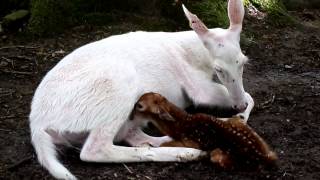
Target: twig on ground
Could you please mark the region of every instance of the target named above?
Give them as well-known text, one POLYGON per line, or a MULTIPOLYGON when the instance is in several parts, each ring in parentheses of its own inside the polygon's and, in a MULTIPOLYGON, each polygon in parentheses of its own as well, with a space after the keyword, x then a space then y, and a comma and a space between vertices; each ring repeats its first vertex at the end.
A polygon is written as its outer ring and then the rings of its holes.
POLYGON ((259 103, 258 109, 263 109, 267 108, 272 105, 275 99, 275 95, 273 94, 270 99, 267 100, 260 104, 259 103))
POLYGON ((17 45, 15 46, 8 46, 0 47, 0 50, 7 49, 20 48, 31 49, 35 49, 40 47, 30 46, 17 45))
POLYGON ((0 116, 0 120, 5 119, 17 118, 15 117, 17 116, 11 115, 7 116, 0 116))
POLYGON ((0 96, 1 98, 4 97, 11 95, 12 97, 12 92, 7 92, 9 93, 0 93, 0 96))
POLYGON ((145 178, 149 180, 151 180, 153 179, 148 176, 146 176, 144 175, 145 178))
POLYGON ((7 169, 12 171, 13 170, 24 164, 32 159, 34 157, 31 155, 27 157, 22 159, 19 161, 8 167, 7 169))
POLYGON ((0 131, 9 132, 13 132, 11 130, 5 129, 0 128, 0 131))
POLYGON ((0 120, 6 119, 21 118, 27 118, 30 116, 22 114, 18 114, 16 115, 2 116, 0 116, 0 120))
POLYGON ((31 72, 17 71, 11 71, 5 70, 1 70, 2 72, 7 73, 15 74, 24 75, 32 75, 35 73, 31 72))
POLYGON ((34 59, 32 58, 27 56, 23 56, 19 55, 17 56, 10 56, 10 58, 22 59, 31 61, 34 59))
POLYGON ((127 169, 130 174, 133 174, 132 170, 126 165, 127 164, 122 163, 125 168, 127 169))

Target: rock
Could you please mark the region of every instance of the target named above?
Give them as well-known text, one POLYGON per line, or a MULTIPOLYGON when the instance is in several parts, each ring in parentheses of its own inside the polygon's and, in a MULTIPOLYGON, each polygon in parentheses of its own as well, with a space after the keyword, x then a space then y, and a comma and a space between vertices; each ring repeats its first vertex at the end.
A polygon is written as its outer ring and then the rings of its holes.
POLYGON ((8 62, 4 61, 0 61, 0 67, 6 67, 8 64, 8 62))
POLYGON ((284 65, 285 69, 290 69, 294 68, 290 65, 285 65, 285 67, 284 65))
POLYGON ((22 26, 27 20, 29 16, 29 11, 25 10, 18 10, 9 14, 4 17, 3 16, 3 21, 2 25, 5 30, 17 30, 22 27, 22 26))

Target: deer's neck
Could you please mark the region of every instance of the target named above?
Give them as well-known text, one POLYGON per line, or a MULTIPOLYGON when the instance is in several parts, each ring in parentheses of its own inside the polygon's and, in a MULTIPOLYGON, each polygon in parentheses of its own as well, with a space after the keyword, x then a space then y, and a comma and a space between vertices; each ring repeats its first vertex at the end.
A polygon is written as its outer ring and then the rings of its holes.
POLYGON ((185 32, 180 32, 174 33, 173 39, 174 39, 180 49, 186 63, 195 68, 208 74, 211 74, 213 71, 211 63, 213 62, 210 55, 208 50, 207 50, 202 42, 198 36, 194 31, 183 31, 185 32))

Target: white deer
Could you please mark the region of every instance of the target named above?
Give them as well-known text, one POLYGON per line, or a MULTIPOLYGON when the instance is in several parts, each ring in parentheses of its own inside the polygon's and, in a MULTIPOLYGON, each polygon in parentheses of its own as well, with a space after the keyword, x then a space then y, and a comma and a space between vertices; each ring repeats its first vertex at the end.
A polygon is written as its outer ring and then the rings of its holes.
POLYGON ((197 104, 206 104, 237 108, 246 121, 254 105, 253 100, 249 94, 244 91, 242 80, 243 67, 247 60, 246 56, 242 54, 239 43, 244 13, 244 8, 241 0, 229 0, 228 7, 228 14, 230 21, 229 29, 208 29, 195 15, 191 13, 183 6, 184 11, 194 31, 176 32, 172 33, 162 32, 135 32, 114 36, 80 47, 61 60, 44 78, 37 89, 32 101, 30 117, 31 138, 39 161, 56 179, 77 179, 57 160, 55 145, 60 144, 69 145, 76 142, 83 143, 80 155, 81 160, 95 162, 126 162, 165 161, 186 161, 198 159, 203 153, 199 150, 190 148, 166 147, 157 147, 162 143, 168 141, 170 137, 152 137, 144 133, 136 122, 128 120, 135 103, 141 95, 147 92, 156 92, 161 94, 179 107, 184 108, 187 104, 183 91, 197 104), (117 146, 114 142, 126 140, 133 147, 117 146), (222 84, 214 83, 211 76, 216 73, 222 84), (141 146, 145 143, 150 143, 153 147, 141 146))

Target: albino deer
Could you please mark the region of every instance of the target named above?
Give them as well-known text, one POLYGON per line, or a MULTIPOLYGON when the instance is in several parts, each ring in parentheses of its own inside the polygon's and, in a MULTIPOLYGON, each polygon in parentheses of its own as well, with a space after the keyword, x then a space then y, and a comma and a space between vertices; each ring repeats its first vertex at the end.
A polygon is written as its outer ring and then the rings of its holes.
POLYGON ((211 151, 211 161, 224 168, 232 168, 235 163, 241 162, 245 164, 256 165, 261 163, 264 165, 273 165, 277 159, 277 155, 273 152, 265 141, 249 126, 239 117, 225 118, 218 118, 205 114, 200 113, 194 114, 190 114, 171 103, 166 98, 159 94, 155 93, 146 93, 141 96, 136 104, 132 113, 131 119, 138 117, 136 120, 141 121, 150 120, 163 134, 168 135, 174 139, 159 146, 164 147, 189 147, 209 151, 211 151))
POLYGON ((243 67, 247 59, 242 53, 239 45, 240 35, 244 13, 244 8, 241 0, 230 0, 228 4, 228 13, 230 21, 229 29, 209 29, 193 14, 183 7, 184 12, 190 23, 192 31, 170 33, 162 32, 135 32, 114 36, 80 47, 61 60, 44 78, 37 89, 32 101, 30 117, 31 138, 39 161, 56 179, 77 179, 57 159, 55 145, 60 144, 69 145, 75 142, 83 143, 80 155, 81 160, 95 162, 132 162, 155 161, 185 161, 196 160, 204 153, 200 150, 191 148, 173 147, 157 147, 162 143, 172 140, 168 137, 152 137, 144 133, 141 129, 141 125, 128 120, 135 103, 141 95, 147 92, 156 92, 162 94, 179 107, 183 108, 188 105, 183 93, 183 89, 196 104, 204 104, 233 107, 239 110, 239 116, 243 116, 246 122, 254 105, 253 100, 249 94, 244 91, 242 80, 243 67), (124 140, 134 147, 117 146, 113 143, 124 140), (211 78, 215 72, 222 84, 212 82, 211 78), (155 147, 138 147, 145 143, 148 143, 155 147))

